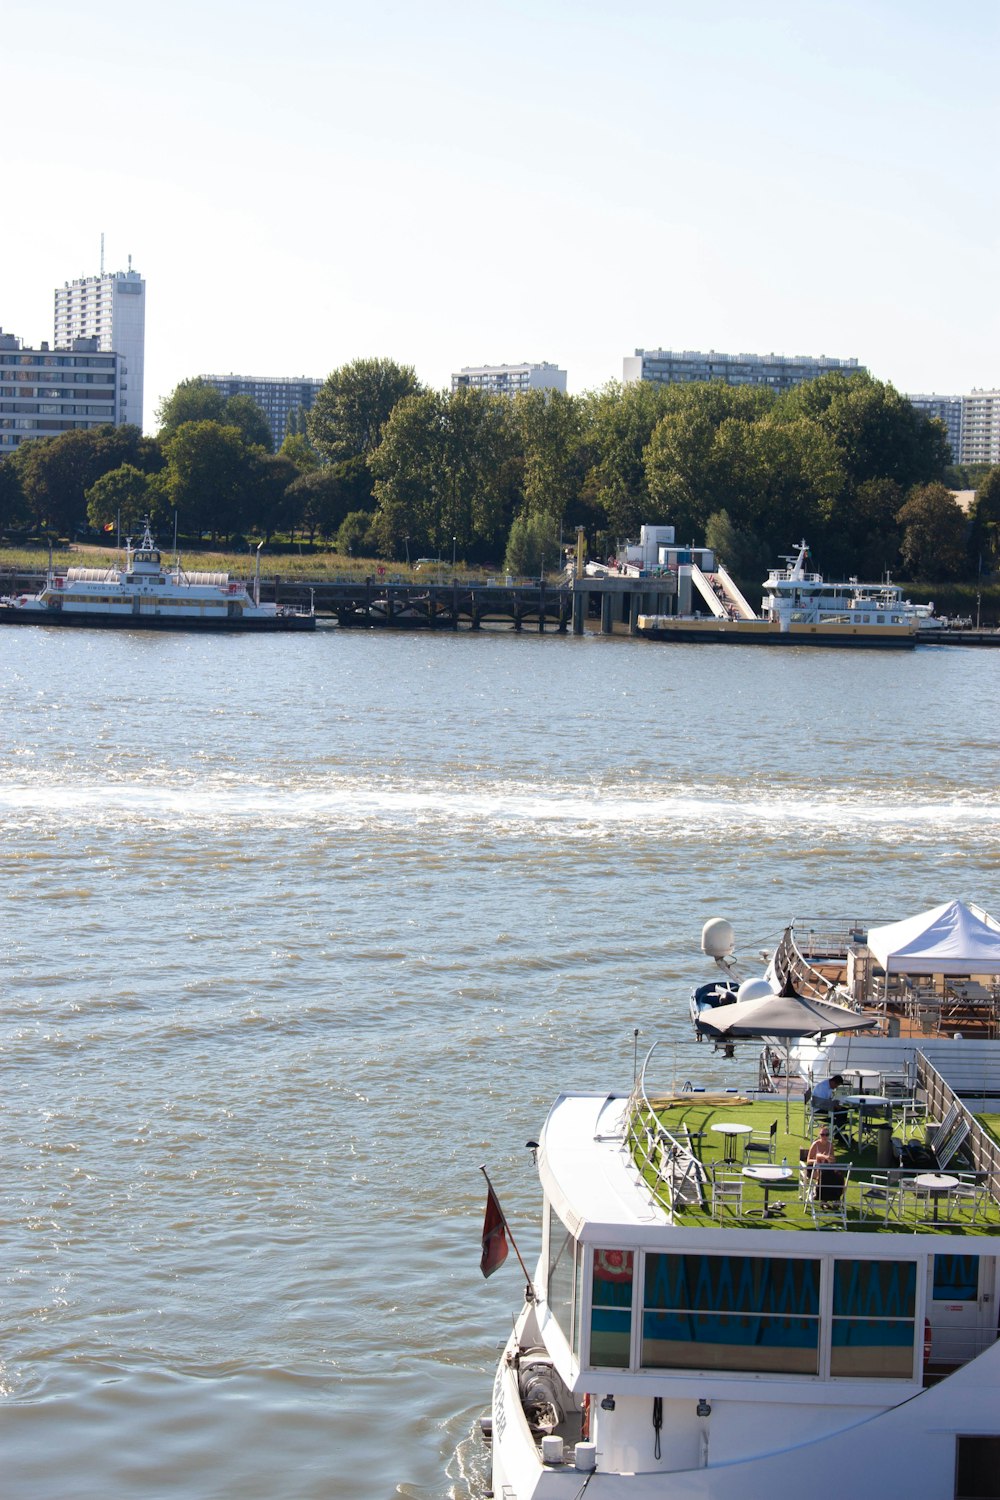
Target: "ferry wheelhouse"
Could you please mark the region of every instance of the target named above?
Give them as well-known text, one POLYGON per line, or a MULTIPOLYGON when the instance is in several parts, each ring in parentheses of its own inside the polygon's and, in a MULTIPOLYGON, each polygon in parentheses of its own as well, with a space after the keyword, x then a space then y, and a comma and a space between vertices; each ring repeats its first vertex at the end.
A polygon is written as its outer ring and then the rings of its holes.
POLYGON ((0 623, 140 629, 178 629, 262 632, 315 629, 315 615, 260 601, 259 563, 252 596, 245 583, 224 572, 186 572, 178 560, 166 568, 147 521, 140 543, 127 538, 124 565, 110 568, 72 567, 63 575, 49 571, 44 588, 37 595, 6 596, 0 600, 0 623))

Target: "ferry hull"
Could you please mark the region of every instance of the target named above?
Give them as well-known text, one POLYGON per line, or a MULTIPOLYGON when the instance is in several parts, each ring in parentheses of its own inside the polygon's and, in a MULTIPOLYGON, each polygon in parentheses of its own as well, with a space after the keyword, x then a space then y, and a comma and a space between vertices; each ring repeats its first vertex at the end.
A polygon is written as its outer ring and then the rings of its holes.
POLYGON ((315 630, 315 616, 292 615, 267 618, 184 618, 153 614, 87 613, 57 609, 31 609, 19 606, 0 606, 0 624, 48 626, 77 628, 214 633, 268 633, 315 630))
POLYGON ((645 639, 658 642, 732 644, 743 645, 752 644, 777 647, 804 646, 887 649, 913 649, 917 643, 917 632, 909 627, 870 626, 836 626, 820 624, 794 624, 784 630, 774 623, 767 621, 676 620, 658 619, 656 624, 644 624, 640 617, 638 632, 645 639))

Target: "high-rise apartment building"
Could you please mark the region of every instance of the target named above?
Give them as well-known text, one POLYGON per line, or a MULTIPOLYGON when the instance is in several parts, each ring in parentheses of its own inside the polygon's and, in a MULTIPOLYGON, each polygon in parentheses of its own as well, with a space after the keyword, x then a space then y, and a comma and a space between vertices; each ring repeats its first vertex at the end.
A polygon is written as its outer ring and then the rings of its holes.
POLYGON ((963 398, 956 396, 941 396, 934 394, 907 394, 906 399, 920 412, 927 417, 938 419, 945 425, 953 463, 960 462, 962 435, 963 398))
POLYGON ((463 367, 461 371, 452 375, 452 391, 464 388, 480 389, 492 394, 512 395, 534 389, 556 390, 565 393, 567 388, 567 372, 550 363, 521 363, 523 364, 470 367, 463 367))
POLYGON ((965 464, 986 463, 993 465, 1000 463, 1000 390, 975 389, 969 394, 962 397, 962 415, 961 462, 965 464))
POLYGON ((131 270, 131 263, 128 270, 80 278, 55 290, 55 314, 54 341, 57 349, 69 349, 77 338, 96 338, 100 351, 117 353, 122 359, 120 422, 143 426, 143 404, 145 284, 138 272, 131 270))
POLYGON ((51 350, 46 342, 37 350, 25 347, 19 337, 0 331, 0 459, 27 439, 52 437, 68 431, 121 423, 121 355, 99 350, 97 337, 74 339, 68 349, 51 350))
POLYGON ((642 380, 669 384, 718 381, 733 385, 764 385, 779 393, 834 371, 846 374, 866 373, 855 358, 843 359, 807 356, 761 355, 743 353, 734 355, 715 351, 704 352, 637 349, 634 357, 625 357, 623 361, 623 382, 630 383, 642 380))
POLYGON ((219 390, 226 399, 239 395, 249 395, 264 412, 272 432, 272 446, 275 451, 280 447, 286 434, 288 417, 292 411, 298 410, 304 413, 310 410, 324 381, 302 377, 245 377, 232 375, 227 376, 205 375, 198 377, 219 390))

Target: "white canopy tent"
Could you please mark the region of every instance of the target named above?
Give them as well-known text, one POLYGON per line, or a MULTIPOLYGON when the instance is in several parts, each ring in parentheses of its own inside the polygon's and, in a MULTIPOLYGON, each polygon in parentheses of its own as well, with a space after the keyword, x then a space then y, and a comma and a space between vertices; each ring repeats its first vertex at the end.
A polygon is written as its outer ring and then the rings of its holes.
POLYGON ((867 944, 874 957, 887 974, 983 975, 1000 973, 1000 924, 982 909, 955 900, 904 920, 868 930, 867 944))

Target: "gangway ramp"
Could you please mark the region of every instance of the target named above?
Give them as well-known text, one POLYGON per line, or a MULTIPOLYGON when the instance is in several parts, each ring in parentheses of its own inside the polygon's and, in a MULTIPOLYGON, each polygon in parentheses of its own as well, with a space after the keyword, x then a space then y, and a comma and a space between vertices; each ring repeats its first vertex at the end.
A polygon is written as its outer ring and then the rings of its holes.
POLYGON ((737 619, 757 619, 755 613, 732 578, 720 565, 714 574, 707 574, 695 564, 691 564, 692 581, 716 618, 724 620, 737 619))

